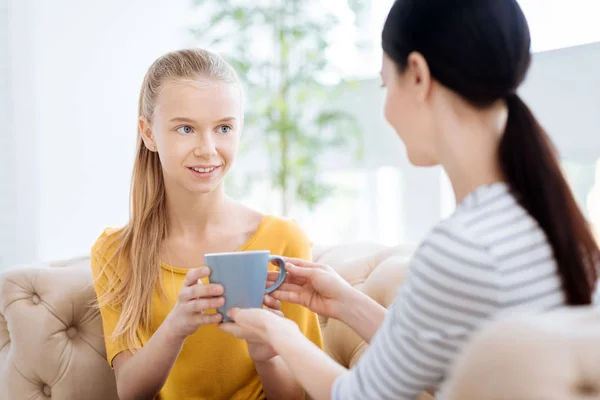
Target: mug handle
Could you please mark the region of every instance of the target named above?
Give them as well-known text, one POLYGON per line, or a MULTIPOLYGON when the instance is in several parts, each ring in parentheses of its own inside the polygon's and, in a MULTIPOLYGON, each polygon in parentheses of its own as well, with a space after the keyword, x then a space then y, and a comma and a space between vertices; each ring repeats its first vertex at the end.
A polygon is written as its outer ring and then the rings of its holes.
POLYGON ((269 294, 271 293, 281 286, 285 279, 287 272, 285 268, 285 262, 282 257, 273 255, 269 256, 269 263, 273 263, 279 266, 280 270, 280 274, 278 278, 275 283, 266 289, 265 294, 269 294))

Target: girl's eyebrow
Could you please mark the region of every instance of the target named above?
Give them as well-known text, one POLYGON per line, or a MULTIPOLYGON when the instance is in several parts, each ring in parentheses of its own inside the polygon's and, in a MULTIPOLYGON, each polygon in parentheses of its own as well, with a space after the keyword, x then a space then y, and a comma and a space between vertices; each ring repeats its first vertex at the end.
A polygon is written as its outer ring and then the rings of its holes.
POLYGON ((232 122, 238 119, 235 117, 226 117, 221 119, 215 122, 219 123, 228 122, 232 122))
MULTIPOLYGON (((169 122, 176 122, 193 123, 198 122, 194 120, 189 118, 183 117, 174 117, 176 118, 172 118, 169 122)), ((237 120, 237 118, 235 117, 226 117, 214 122, 220 123, 227 122, 231 122, 237 120)))
POLYGON ((173 118, 168 122, 180 122, 195 123, 196 121, 192 119, 183 117, 175 117, 177 118, 173 118))

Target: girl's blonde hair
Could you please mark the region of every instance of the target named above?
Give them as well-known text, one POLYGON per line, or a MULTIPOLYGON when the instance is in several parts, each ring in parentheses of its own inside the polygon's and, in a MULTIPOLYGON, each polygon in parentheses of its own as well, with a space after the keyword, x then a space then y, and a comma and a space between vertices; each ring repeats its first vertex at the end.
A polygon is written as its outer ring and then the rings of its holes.
MULTIPOLYGON (((164 291, 161 282, 160 247, 167 234, 166 196, 161 164, 158 154, 147 149, 138 130, 136 154, 131 183, 130 204, 130 221, 120 232, 117 249, 111 260, 116 260, 116 271, 111 271, 111 275, 119 278, 109 280, 108 289, 99 300, 99 306, 112 305, 120 308, 120 317, 113 334, 114 339, 134 350, 141 346, 137 338, 138 331, 149 332, 152 322, 151 304, 155 288, 163 299, 164 291)), ((185 49, 168 53, 160 57, 151 65, 144 78, 139 98, 138 118, 145 117, 150 123, 154 113, 156 102, 162 86, 166 81, 185 79, 206 79, 239 85, 238 76, 232 67, 218 55, 202 49, 185 49)), ((104 276, 109 262, 99 276, 104 276)))

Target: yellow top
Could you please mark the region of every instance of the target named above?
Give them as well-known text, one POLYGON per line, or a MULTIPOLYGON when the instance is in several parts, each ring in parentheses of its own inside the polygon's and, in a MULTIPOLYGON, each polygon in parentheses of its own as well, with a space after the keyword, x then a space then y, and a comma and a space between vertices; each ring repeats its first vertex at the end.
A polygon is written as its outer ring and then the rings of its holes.
MULTIPOLYGON (((187 338, 180 354, 165 384, 157 397, 162 400, 265 399, 261 382, 253 363, 248 354, 246 343, 220 330, 214 325, 205 325, 187 338)), ((265 216, 255 234, 237 251, 256 250, 269 250, 271 254, 307 259, 311 257, 310 243, 302 230, 294 221, 272 216, 265 216)), ((187 269, 175 267, 162 263, 162 276, 168 302, 161 301, 155 291, 152 306, 153 323, 152 332, 156 331, 175 304, 178 293, 183 283, 187 269)), ((283 302, 281 310, 286 317, 296 322, 304 334, 318 346, 322 348, 322 338, 317 316, 303 307, 283 302)), ((110 259, 116 249, 119 230, 106 229, 93 246, 91 254, 91 264, 93 276, 97 277, 106 261, 110 259)), ((127 349, 110 339, 119 318, 118 307, 105 306, 100 309, 102 318, 108 362, 112 365, 114 356, 127 349)), ((98 295, 102 295, 103 285, 96 282, 107 279, 106 275, 94 280, 95 289, 98 295)), ((141 345, 146 344, 151 335, 139 334, 141 345)))

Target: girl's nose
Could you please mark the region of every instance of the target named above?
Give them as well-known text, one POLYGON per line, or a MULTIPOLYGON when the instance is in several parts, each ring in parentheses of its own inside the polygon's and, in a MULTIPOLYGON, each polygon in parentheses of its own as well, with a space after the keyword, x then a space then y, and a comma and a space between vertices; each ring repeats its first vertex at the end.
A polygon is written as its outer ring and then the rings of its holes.
POLYGON ((208 156, 212 156, 216 154, 216 149, 215 142, 212 135, 202 135, 199 139, 194 150, 194 155, 200 157, 204 157, 208 158, 208 156))

